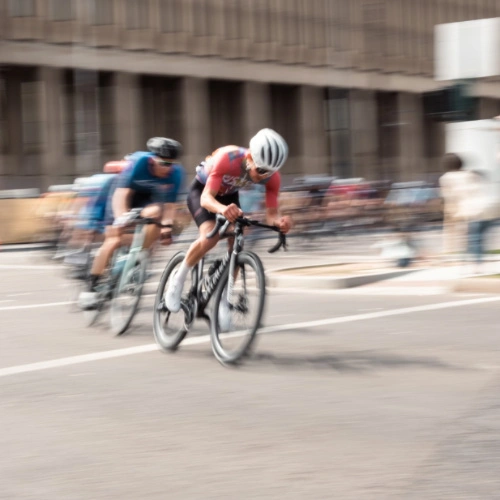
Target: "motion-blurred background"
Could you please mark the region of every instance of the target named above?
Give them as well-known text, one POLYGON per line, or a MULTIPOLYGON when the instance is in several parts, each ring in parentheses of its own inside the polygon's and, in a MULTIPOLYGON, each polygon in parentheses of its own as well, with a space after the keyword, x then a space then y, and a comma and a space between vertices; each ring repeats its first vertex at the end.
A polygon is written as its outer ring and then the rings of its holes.
MULTIPOLYGON (((379 211, 393 183, 409 182, 410 194, 392 196, 389 204, 408 205, 401 200, 417 199, 433 212, 438 204, 433 188, 442 172, 440 159, 445 151, 445 122, 491 118, 500 113, 499 76, 472 81, 439 82, 434 80, 435 25, 500 16, 500 2, 491 0, 0 0, 0 185, 4 200, 61 191, 77 179, 101 172, 106 161, 119 160, 126 154, 145 147, 146 138, 157 135, 173 137, 184 145, 183 164, 191 178, 198 162, 215 148, 227 144, 247 145, 250 137, 261 127, 273 127, 288 140, 291 157, 283 169, 284 184, 291 193, 304 185, 304 192, 335 194, 342 183, 357 202, 342 217, 359 209, 359 200, 369 200, 370 216, 376 212, 378 222, 385 217, 379 211)), ((11 201, 4 213, 2 242, 6 243, 32 239, 29 233, 7 235, 6 226, 16 217, 30 215, 25 223, 32 223, 34 209, 11 201)), ((326 212, 338 198, 322 203, 306 201, 326 212)), ((439 209, 430 218, 439 221, 439 209)))

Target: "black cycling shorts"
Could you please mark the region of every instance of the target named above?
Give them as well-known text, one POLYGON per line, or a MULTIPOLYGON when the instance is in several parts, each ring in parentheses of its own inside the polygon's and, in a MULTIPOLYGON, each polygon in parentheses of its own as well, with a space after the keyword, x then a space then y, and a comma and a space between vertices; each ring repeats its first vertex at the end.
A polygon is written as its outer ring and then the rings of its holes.
MULTIPOLYGON (((215 214, 210 212, 201 206, 200 199, 205 186, 195 178, 190 188, 187 199, 187 206, 198 228, 204 221, 215 220, 215 214)), ((226 206, 234 203, 240 208, 239 193, 236 192, 231 194, 223 196, 216 196, 216 200, 226 206)))

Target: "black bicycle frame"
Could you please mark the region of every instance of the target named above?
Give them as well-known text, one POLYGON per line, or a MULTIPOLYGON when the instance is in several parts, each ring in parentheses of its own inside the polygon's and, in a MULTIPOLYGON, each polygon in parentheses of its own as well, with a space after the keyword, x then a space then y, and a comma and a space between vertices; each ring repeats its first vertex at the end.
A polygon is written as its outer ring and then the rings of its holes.
MULTIPOLYGON (((191 292, 195 294, 197 299, 199 312, 202 313, 210 300, 226 269, 230 266, 230 276, 234 275, 234 267, 235 257, 240 253, 243 248, 243 228, 237 225, 234 232, 235 242, 232 252, 228 251, 215 270, 212 274, 203 275, 204 259, 201 259, 196 268, 192 291, 191 292)), ((230 279, 228 294, 229 297, 232 296, 232 288, 234 284, 234 279, 230 279)))
MULTIPOLYGON (((268 251, 272 254, 282 246, 286 249, 286 236, 275 227, 263 224, 259 222, 244 218, 238 218, 235 224, 234 233, 225 236, 234 236, 235 240, 232 252, 228 251, 213 273, 203 277, 204 259, 201 259, 197 266, 193 270, 193 280, 190 295, 191 300, 194 300, 195 316, 208 318, 204 313, 205 308, 210 300, 225 271, 229 265, 228 302, 231 308, 231 301, 235 277, 235 265, 237 255, 243 250, 244 234, 244 227, 252 225, 261 227, 279 232, 280 238, 278 244, 268 251)), ((216 219, 216 225, 207 238, 212 237, 219 229, 221 236, 224 235, 229 223, 224 217, 218 215, 216 219)))
POLYGON ((197 273, 197 284, 198 300, 202 310, 207 305, 224 273, 230 262, 231 255, 228 251, 227 253, 219 264, 215 271, 212 275, 207 275, 202 278, 203 264, 204 264, 203 260, 199 262, 197 273))

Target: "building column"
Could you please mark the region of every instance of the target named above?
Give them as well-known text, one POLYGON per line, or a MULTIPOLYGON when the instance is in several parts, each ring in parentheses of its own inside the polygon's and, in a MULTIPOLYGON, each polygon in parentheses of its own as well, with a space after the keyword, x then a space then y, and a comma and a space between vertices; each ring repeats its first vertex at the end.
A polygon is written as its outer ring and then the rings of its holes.
POLYGON ((73 173, 71 167, 65 159, 63 127, 62 119, 63 111, 63 100, 64 90, 63 86, 64 70, 59 68, 41 67, 38 71, 39 80, 41 84, 42 96, 40 103, 40 122, 42 127, 41 136, 42 147, 41 156, 41 176, 42 190, 51 185, 61 183, 71 183, 73 179, 73 173))
POLYGON ((264 83, 250 82, 245 82, 243 85, 243 108, 242 116, 244 116, 243 133, 247 144, 252 136, 256 134, 261 128, 272 128, 271 121, 271 98, 269 85, 264 83))
POLYGON ((421 95, 402 92, 398 94, 398 117, 399 139, 399 157, 398 162, 399 172, 399 180, 404 181, 421 180, 425 180, 427 169, 424 163, 423 116, 423 109, 421 95))
POLYGON ((349 98, 350 114, 350 130, 352 173, 353 177, 362 177, 368 180, 376 180, 381 177, 379 170, 378 139, 377 134, 377 105, 375 92, 362 90, 351 90, 349 98))
POLYGON ((140 92, 139 79, 138 75, 127 73, 114 73, 114 90, 113 94, 114 100, 114 115, 115 113, 114 125, 116 133, 116 140, 119 157, 135 151, 146 149, 142 139, 141 99, 140 92))
POLYGON ((328 140, 325 125, 325 116, 324 111, 325 105, 325 98, 324 89, 320 87, 306 86, 301 86, 299 90, 299 128, 300 152, 301 157, 300 164, 301 175, 322 174, 327 174, 329 170, 328 140))
POLYGON ((211 153, 210 148, 210 127, 209 104, 209 95, 208 80, 188 77, 187 77, 182 80, 181 88, 182 110, 182 140, 184 152, 182 161, 188 176, 188 180, 193 179, 195 172, 195 168, 205 157, 211 153))

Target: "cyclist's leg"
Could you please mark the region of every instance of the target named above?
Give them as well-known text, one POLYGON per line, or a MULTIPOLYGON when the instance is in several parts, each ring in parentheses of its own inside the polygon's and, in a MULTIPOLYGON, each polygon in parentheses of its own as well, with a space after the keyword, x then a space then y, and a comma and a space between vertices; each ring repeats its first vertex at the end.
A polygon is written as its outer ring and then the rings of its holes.
POLYGON ((97 305, 98 301, 96 288, 105 270, 108 266, 115 251, 121 246, 126 245, 130 245, 132 240, 132 235, 129 234, 121 235, 121 228, 109 226, 106 229, 105 238, 103 243, 97 252, 91 268, 87 291, 80 294, 78 302, 81 308, 86 309, 92 309, 97 305))
MULTIPOLYGON (((195 181, 188 196, 188 207, 199 229, 199 237, 191 246, 187 253, 185 261, 187 265, 191 268, 197 264, 202 257, 218 243, 219 239, 218 233, 208 240, 207 235, 211 232, 215 225, 215 214, 209 212, 201 206, 200 200, 202 191, 204 187, 201 183, 195 181)), ((239 208, 240 205, 238 192, 225 196, 220 196, 215 198, 224 205, 236 204, 239 208)), ((234 242, 234 238, 228 238, 229 249, 231 250, 234 242)))
MULTIPOLYGON (((148 249, 152 246, 155 241, 157 241, 160 235, 160 228, 153 224, 149 224, 143 228, 145 235, 143 245, 143 249, 148 249)), ((152 204, 145 206, 141 213, 142 217, 155 219, 159 221, 161 216, 161 208, 159 204, 152 204)))
POLYGON ((186 278, 195 265, 200 261, 202 257, 216 245, 219 240, 218 234, 208 240, 206 237, 215 226, 215 220, 207 220, 200 225, 199 230, 199 238, 193 242, 190 247, 185 258, 179 267, 169 284, 165 298, 167 307, 171 312, 176 312, 180 309, 180 305, 182 292, 186 278))
POLYGON ((188 208, 195 222, 199 229, 199 236, 191 245, 186 255, 185 264, 190 268, 194 267, 204 255, 218 243, 220 235, 216 234, 213 238, 207 239, 206 237, 215 226, 215 215, 201 206, 201 197, 204 187, 199 181, 195 180, 192 185, 188 194, 187 203, 188 208))
POLYGON ((205 185, 195 180, 192 185, 188 194, 187 205, 192 216, 199 229, 199 237, 191 245, 187 253, 185 258, 170 282, 166 293, 165 302, 168 309, 173 312, 177 312, 180 308, 182 292, 185 280, 190 271, 200 260, 206 253, 216 245, 219 240, 218 234, 208 240, 206 237, 215 225, 215 215, 209 212, 201 206, 201 195, 205 185))
POLYGON ((122 229, 108 225, 106 228, 104 242, 97 252, 92 265, 91 274, 97 276, 101 276, 104 272, 110 261, 113 254, 120 246, 122 242, 120 233, 122 229))

